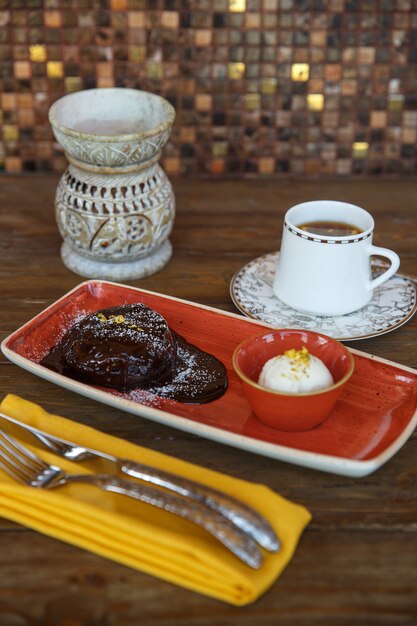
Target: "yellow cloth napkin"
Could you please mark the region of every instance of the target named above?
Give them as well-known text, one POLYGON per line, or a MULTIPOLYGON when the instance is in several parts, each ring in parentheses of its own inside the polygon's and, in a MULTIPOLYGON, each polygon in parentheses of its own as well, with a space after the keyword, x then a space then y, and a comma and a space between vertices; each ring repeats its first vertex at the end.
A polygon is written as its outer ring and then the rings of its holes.
MULTIPOLYGON (((18 485, 0 469, 0 515, 48 535, 186 588, 235 605, 244 605, 253 602, 272 585, 291 559, 303 530, 311 518, 310 513, 303 507, 286 500, 265 486, 244 481, 143 448, 67 419, 48 413, 39 406, 14 395, 8 395, 0 405, 1 412, 55 435, 121 457, 149 464, 199 481, 237 497, 255 508, 267 518, 282 541, 282 550, 276 554, 264 553, 264 563, 260 570, 255 571, 242 563, 207 533, 190 523, 170 514, 126 497, 101 491, 94 487, 75 483, 56 490, 42 490, 18 485)), ((70 472, 81 473, 114 471, 114 464, 105 460, 97 460, 75 464, 44 451, 40 443, 34 450, 49 462, 54 462, 70 472)), ((12 433, 26 443, 34 439, 25 437, 21 429, 15 428, 12 433)))

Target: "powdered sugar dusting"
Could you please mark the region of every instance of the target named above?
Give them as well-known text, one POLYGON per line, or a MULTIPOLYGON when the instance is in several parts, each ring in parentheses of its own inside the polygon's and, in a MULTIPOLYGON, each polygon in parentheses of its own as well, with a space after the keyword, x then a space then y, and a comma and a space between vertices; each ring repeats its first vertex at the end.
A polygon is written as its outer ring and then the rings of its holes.
POLYGON ((161 408, 162 402, 161 398, 148 390, 138 388, 132 390, 123 392, 121 391, 112 390, 112 394, 123 398, 124 399, 138 403, 147 406, 155 408, 161 408))
POLYGON ((161 386, 154 386, 148 390, 162 397, 174 397, 188 402, 197 401, 201 398, 202 393, 206 393, 208 388, 213 387, 218 387, 223 384, 224 374, 221 370, 213 367, 213 361, 214 357, 204 352, 190 352, 189 345, 182 338, 177 335, 177 361, 174 375, 171 381, 161 386))
POLYGON ((225 366, 213 356, 188 343, 171 329, 160 314, 141 303, 98 310, 82 319, 78 325, 74 324, 58 345, 42 361, 43 365, 87 383, 113 389, 112 393, 148 406, 160 406, 162 401, 172 400, 188 403, 201 403, 213 400, 221 396, 228 386, 225 366))

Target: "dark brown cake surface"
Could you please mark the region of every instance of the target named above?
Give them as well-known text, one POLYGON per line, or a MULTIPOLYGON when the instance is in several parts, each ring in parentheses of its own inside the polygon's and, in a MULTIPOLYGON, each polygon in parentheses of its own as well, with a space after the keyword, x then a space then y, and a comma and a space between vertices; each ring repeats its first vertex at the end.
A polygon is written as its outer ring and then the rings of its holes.
POLYGON ((70 328, 59 344, 40 362, 44 366, 87 383, 122 390, 145 389, 157 395, 185 402, 200 403, 212 400, 222 395, 227 387, 226 371, 222 363, 211 355, 190 344, 171 330, 164 318, 154 310, 140 303, 99 310, 87 316, 70 328))
POLYGON ((61 361, 64 366, 80 376, 85 380, 94 384, 119 388, 145 387, 169 379, 172 374, 176 358, 176 341, 163 317, 153 310, 140 303, 133 306, 120 306, 99 311, 83 319, 70 330, 61 342, 61 361))

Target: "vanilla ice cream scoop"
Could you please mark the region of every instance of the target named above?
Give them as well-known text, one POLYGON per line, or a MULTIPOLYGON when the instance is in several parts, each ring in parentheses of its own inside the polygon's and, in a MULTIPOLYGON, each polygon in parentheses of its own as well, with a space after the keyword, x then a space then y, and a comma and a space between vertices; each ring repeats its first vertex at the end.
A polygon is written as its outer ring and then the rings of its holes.
POLYGON ((287 351, 283 354, 272 358, 265 363, 263 367, 258 380, 258 384, 271 390, 289 393, 306 393, 327 388, 334 384, 332 375, 324 363, 318 358, 310 354, 305 346, 300 350, 292 349, 287 351))

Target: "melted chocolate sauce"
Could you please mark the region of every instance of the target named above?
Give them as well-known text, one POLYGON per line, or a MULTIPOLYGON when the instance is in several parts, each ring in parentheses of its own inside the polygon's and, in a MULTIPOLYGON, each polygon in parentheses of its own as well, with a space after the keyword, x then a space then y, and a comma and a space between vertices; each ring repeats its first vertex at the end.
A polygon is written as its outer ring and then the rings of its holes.
POLYGON ((85 383, 114 388, 124 392, 136 389, 144 389, 155 395, 186 403, 206 403, 223 395, 227 387, 227 379, 225 367, 219 360, 186 341, 170 329, 163 317, 143 304, 134 304, 98 311, 86 317, 70 329, 63 338, 40 363, 49 369, 85 383))

